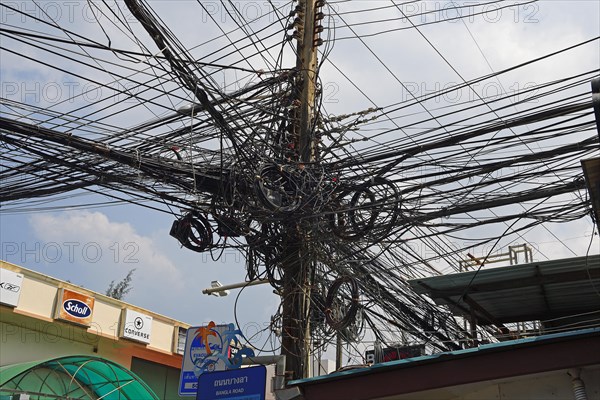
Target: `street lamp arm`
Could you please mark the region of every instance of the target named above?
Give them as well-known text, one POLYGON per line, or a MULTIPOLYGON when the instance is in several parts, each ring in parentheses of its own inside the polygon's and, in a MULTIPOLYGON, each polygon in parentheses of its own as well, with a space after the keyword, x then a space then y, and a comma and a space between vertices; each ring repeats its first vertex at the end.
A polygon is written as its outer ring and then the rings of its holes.
POLYGON ((262 280, 256 280, 248 282, 243 282, 226 285, 215 287, 207 288, 202 291, 203 294, 211 295, 212 294, 218 294, 219 292, 223 292, 227 290, 241 288, 263 284, 266 284, 270 282, 267 278, 262 280))

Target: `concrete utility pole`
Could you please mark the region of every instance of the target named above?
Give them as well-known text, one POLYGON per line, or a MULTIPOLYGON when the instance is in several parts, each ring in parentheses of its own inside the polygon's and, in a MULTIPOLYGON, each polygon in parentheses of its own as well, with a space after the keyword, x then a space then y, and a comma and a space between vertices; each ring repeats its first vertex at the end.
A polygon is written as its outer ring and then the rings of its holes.
MULTIPOLYGON (((309 315, 312 274, 315 261, 310 250, 312 230, 310 223, 308 225, 300 224, 286 227, 282 262, 283 272, 283 295, 282 354, 286 356, 289 378, 296 379, 309 377, 311 362, 311 344, 309 315)), ((300 0, 296 12, 294 35, 297 41, 297 67, 298 73, 296 106, 292 114, 291 138, 297 153, 296 161, 301 169, 305 163, 312 163, 317 159, 315 137, 314 133, 317 56, 318 37, 316 9, 324 4, 323 0, 300 0)))

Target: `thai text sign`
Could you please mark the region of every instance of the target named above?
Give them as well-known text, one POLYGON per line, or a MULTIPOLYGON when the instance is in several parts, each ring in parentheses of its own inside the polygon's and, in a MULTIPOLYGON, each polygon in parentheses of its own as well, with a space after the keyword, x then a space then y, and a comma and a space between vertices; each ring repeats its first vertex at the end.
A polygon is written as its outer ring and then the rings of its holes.
POLYGON ((199 378, 197 400, 265 400, 266 370, 266 366, 258 366, 256 367, 235 369, 202 374, 199 378))
POLYGON ((201 374, 240 368, 243 362, 243 357, 254 357, 254 351, 250 348, 244 346, 240 343, 241 331, 237 329, 234 324, 218 325, 211 321, 207 326, 192 327, 187 330, 185 349, 182 364, 179 393, 181 395, 196 396, 198 391, 198 379, 201 374), (239 349, 232 355, 232 348, 239 349))

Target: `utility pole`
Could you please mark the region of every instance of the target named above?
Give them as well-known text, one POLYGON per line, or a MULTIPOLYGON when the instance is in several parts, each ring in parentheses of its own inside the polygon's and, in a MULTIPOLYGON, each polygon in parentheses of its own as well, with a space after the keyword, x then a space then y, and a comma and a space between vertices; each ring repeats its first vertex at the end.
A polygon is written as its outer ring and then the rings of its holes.
MULTIPOLYGON (((309 378, 311 362, 310 309, 310 298, 314 261, 310 249, 312 230, 310 221, 308 224, 300 223, 286 226, 285 233, 282 264, 283 274, 283 295, 282 354, 286 356, 288 377, 292 379, 309 378)), ((314 132, 318 34, 316 10, 324 4, 324 0, 300 0, 296 10, 296 17, 294 21, 294 35, 297 45, 297 96, 294 101, 295 107, 291 114, 290 140, 296 152, 295 160, 300 170, 317 159, 315 137, 314 132)))
MULTIPOLYGON (((314 253, 310 248, 313 234, 312 221, 305 222, 301 219, 289 218, 292 222, 284 223, 281 254, 279 260, 283 275, 283 289, 282 354, 286 356, 288 377, 294 379, 309 377, 311 363, 310 310, 310 296, 315 262, 314 253)), ((318 159, 315 132, 315 106, 317 95, 317 48, 321 42, 319 34, 324 28, 316 23, 323 18, 323 14, 317 11, 325 5, 325 0, 300 0, 294 12, 295 18, 290 29, 295 29, 293 36, 296 40, 297 62, 296 60, 295 88, 292 100, 293 107, 289 116, 290 122, 287 127, 286 138, 288 147, 281 156, 281 161, 289 164, 288 167, 295 167, 299 174, 318 159)), ((222 114, 214 107, 205 91, 199 87, 187 65, 180 62, 166 45, 159 29, 151 18, 148 10, 137 0, 125 0, 129 9, 143 25, 170 63, 172 67, 187 88, 193 91, 202 106, 234 143, 236 135, 228 126, 222 114)), ((180 112, 187 113, 187 108, 180 112)))

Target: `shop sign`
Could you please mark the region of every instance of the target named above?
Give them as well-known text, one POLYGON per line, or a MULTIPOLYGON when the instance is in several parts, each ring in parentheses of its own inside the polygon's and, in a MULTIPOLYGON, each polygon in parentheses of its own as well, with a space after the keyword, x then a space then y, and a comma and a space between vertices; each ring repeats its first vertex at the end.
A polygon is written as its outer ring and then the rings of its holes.
POLYGON ((218 325, 211 321, 207 326, 190 327, 187 332, 180 379, 179 396, 196 396, 198 391, 198 381, 200 376, 205 373, 236 369, 240 368, 244 357, 254 357, 254 351, 250 348, 241 345, 239 338, 243 335, 240 330, 236 328, 234 324, 218 325), (236 353, 232 354, 232 348, 237 348, 236 353))
POLYGON ((95 298, 64 288, 59 291, 59 295, 56 307, 55 318, 87 326, 91 324, 95 298))
POLYGON ((22 289, 23 279, 23 275, 0 267, 0 303, 13 307, 17 307, 20 296, 22 289))
POLYGON ((151 316, 129 309, 125 309, 123 312, 121 337, 144 343, 149 344, 151 339, 151 335, 153 318, 151 316))
POLYGON ((424 353, 425 349, 424 345, 407 345, 405 346, 391 347, 385 348, 378 352, 371 350, 367 350, 365 356, 367 363, 371 364, 376 363, 393 361, 422 356, 424 353))
POLYGON ((266 367, 263 365, 254 367, 244 368, 201 374, 199 378, 198 389, 196 400, 265 400, 266 378, 266 367))

